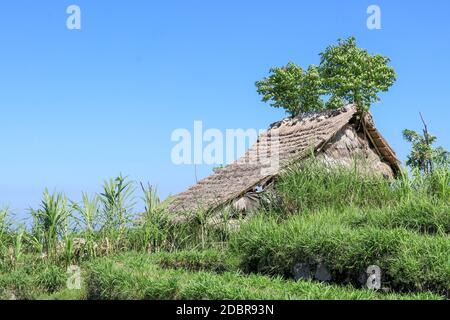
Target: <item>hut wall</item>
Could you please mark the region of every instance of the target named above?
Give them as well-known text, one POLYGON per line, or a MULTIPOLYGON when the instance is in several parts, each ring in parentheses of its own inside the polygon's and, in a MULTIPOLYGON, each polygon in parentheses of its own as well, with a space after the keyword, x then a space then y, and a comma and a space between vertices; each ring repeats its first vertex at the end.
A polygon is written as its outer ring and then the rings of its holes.
POLYGON ((323 161, 328 164, 333 165, 341 165, 347 167, 354 166, 355 162, 363 164, 360 166, 369 172, 379 173, 386 177, 393 178, 395 173, 387 162, 383 161, 371 144, 369 138, 362 133, 356 130, 353 125, 349 124, 336 133, 336 134, 327 144, 317 156, 318 159, 323 161))

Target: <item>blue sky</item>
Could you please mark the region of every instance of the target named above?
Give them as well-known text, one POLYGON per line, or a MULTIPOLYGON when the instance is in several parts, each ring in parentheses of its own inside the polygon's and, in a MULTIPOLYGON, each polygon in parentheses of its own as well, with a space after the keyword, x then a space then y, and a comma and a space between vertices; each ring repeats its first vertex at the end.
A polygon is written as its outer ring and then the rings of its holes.
MULTIPOLYGON (((175 143, 170 140, 172 131, 178 128, 193 129, 194 120, 202 120, 205 128, 265 128, 285 114, 260 102, 253 83, 265 76, 271 66, 281 66, 291 60, 303 66, 319 62, 318 53, 337 39, 355 35, 359 45, 373 52, 390 56, 398 77, 397 82, 372 109, 378 128, 396 150, 401 160, 405 159, 410 146, 400 137, 403 128, 420 129, 419 110, 423 113, 433 133, 439 137, 438 143, 450 149, 449 121, 450 63, 450 2, 446 0, 422 1, 336 1, 272 1, 264 0, 190 1, 84 1, 30 1, 2 1, 0 8, 0 101, 1 115, 0 138, 0 205, 8 205, 18 213, 38 205, 44 188, 66 192, 70 199, 78 200, 81 191, 98 192, 103 180, 121 172, 138 181, 148 181, 157 186, 162 197, 179 192, 195 182, 194 166, 172 164, 170 154, 175 143), (372 4, 380 5, 382 15, 382 30, 370 30, 366 28, 367 7, 372 4), (81 9, 81 30, 67 30, 66 25, 66 7, 76 3, 81 9)), ((197 176, 204 177, 212 171, 210 166, 200 166, 197 176)))

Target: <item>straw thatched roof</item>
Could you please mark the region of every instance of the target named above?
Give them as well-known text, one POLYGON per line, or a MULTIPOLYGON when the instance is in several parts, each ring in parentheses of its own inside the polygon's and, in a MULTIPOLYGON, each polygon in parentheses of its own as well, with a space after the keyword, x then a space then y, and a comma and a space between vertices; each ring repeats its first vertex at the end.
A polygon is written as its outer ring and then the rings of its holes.
MULTIPOLYGON (((355 105, 349 105, 339 109, 290 118, 275 123, 259 137, 255 144, 248 150, 244 156, 224 168, 220 169, 210 176, 200 181, 186 191, 174 196, 167 209, 172 212, 194 211, 199 209, 206 210, 214 209, 239 197, 270 180, 280 172, 285 167, 310 155, 320 153, 339 131, 350 122, 357 112, 355 105)), ((368 114, 362 122, 364 131, 369 137, 380 158, 388 162, 394 172, 399 171, 399 163, 394 152, 374 126, 372 118, 368 114)))

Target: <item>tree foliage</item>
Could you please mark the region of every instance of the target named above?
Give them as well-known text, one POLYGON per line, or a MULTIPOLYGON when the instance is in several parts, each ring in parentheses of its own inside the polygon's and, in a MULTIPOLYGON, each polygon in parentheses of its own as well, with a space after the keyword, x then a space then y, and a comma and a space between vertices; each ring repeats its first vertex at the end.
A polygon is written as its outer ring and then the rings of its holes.
POLYGON ((372 55, 366 50, 357 47, 355 38, 351 37, 345 40, 339 40, 338 44, 330 46, 321 54, 320 72, 323 79, 324 88, 326 92, 349 103, 354 103, 363 111, 367 111, 370 107, 372 103, 379 101, 378 93, 388 91, 389 87, 392 86, 396 79, 396 75, 394 69, 388 65, 390 59, 380 55, 372 55))
POLYGON ((258 93, 262 96, 262 101, 266 102, 270 101, 272 107, 282 107, 293 116, 302 112, 317 111, 327 108, 334 109, 342 106, 347 103, 355 103, 361 112, 367 111, 373 102, 379 102, 378 92, 387 92, 389 88, 395 82, 396 78, 394 69, 388 65, 389 59, 380 55, 370 55, 367 50, 356 47, 356 38, 352 37, 345 40, 339 40, 337 45, 328 46, 324 52, 320 53, 320 66, 311 65, 306 71, 291 61, 284 67, 271 68, 269 76, 256 83, 258 93))
POLYGON ((271 68, 270 71, 271 75, 256 83, 258 93, 263 96, 261 101, 266 102, 271 101, 271 106, 278 108, 283 108, 289 113, 294 116, 302 112, 324 109, 324 104, 321 98, 322 90, 321 78, 319 73, 317 67, 311 65, 306 71, 291 61, 286 66, 271 68))

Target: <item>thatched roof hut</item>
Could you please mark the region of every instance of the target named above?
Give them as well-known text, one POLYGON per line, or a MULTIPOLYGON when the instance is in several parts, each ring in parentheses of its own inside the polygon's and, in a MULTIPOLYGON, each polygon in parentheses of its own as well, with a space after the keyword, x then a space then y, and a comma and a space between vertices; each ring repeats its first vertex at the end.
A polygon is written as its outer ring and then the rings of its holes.
POLYGON ((355 156, 364 157, 370 169, 387 177, 393 177, 400 169, 399 163, 393 150, 375 127, 372 117, 368 114, 360 121, 354 121, 358 115, 355 105, 349 105, 340 109, 332 110, 289 118, 272 124, 268 130, 263 133, 245 155, 236 161, 218 170, 210 176, 200 181, 186 191, 174 196, 167 209, 172 212, 192 212, 199 209, 206 210, 213 210, 225 204, 230 203, 253 191, 259 186, 264 186, 276 176, 285 168, 314 154, 319 159, 331 164, 351 165, 355 156))

